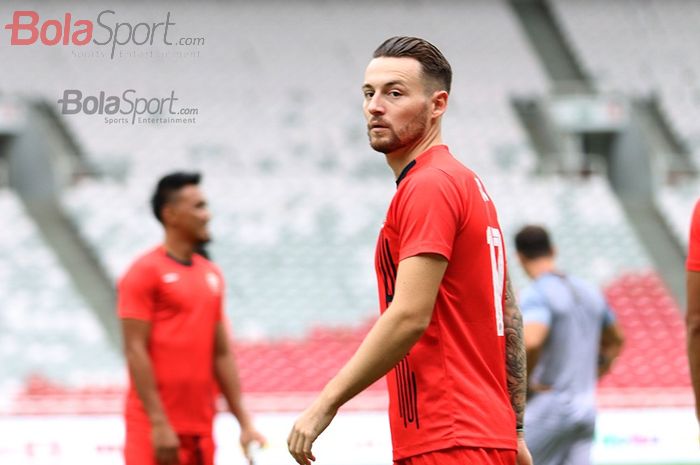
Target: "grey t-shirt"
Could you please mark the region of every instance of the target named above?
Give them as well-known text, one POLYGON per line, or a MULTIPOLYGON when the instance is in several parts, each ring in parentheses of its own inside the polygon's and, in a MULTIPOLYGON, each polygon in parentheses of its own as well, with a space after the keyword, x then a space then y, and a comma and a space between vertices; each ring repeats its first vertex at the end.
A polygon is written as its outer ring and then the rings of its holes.
POLYGON ((549 332, 532 375, 531 383, 549 386, 560 400, 577 405, 582 410, 594 409, 601 330, 614 322, 614 316, 601 292, 590 284, 576 277, 548 272, 537 279, 521 293, 520 305, 525 324, 536 322, 549 326, 549 332))

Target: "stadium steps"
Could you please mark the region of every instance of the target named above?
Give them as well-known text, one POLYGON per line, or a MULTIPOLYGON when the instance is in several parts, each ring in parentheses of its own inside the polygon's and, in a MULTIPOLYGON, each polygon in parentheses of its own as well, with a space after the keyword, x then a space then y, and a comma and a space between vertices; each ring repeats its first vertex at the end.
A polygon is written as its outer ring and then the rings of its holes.
POLYGON ((10 186, 21 199, 48 246, 52 248, 60 263, 65 269, 77 288, 103 325, 115 347, 119 346, 118 329, 114 310, 115 294, 110 281, 96 258, 86 246, 75 227, 67 217, 58 201, 61 189, 72 181, 72 177, 81 171, 83 153, 65 126, 48 104, 40 101, 26 101, 23 108, 24 124, 13 130, 6 152, 8 162, 10 186))
MULTIPOLYGON (((671 122, 655 98, 636 98, 629 104, 631 126, 618 134, 615 141, 604 143, 603 155, 607 162, 607 171, 612 184, 639 238, 647 250, 656 268, 682 308, 685 302, 683 269, 684 253, 682 246, 663 218, 663 213, 657 209, 653 197, 656 182, 654 168, 662 167, 661 179, 697 171, 692 162, 692 155, 683 140, 678 137, 671 122)), ((545 0, 511 0, 510 4, 555 87, 559 91, 580 91, 593 92, 598 83, 589 79, 584 69, 589 65, 576 50, 576 35, 569 30, 556 2, 551 6, 545 0), (566 87, 573 82, 573 88, 566 87)), ((540 157, 539 172, 551 172, 557 165, 551 153, 563 154, 557 129, 548 124, 541 111, 537 111, 537 100, 515 102, 515 110, 540 157)), ((591 142, 602 141, 605 136, 597 134, 580 134, 581 140, 591 142)))
POLYGON ((636 231, 637 235, 649 254, 664 283, 668 287, 679 306, 679 310, 685 309, 685 274, 684 270, 685 254, 683 248, 651 199, 627 198, 621 197, 621 203, 625 210, 630 223, 636 231))
MULTIPOLYGON (((32 104, 33 107, 45 122, 47 130, 53 132, 58 139, 60 139, 60 144, 65 145, 68 155, 77 159, 74 168, 85 168, 86 160, 86 155, 78 140, 58 113, 56 108, 49 103, 46 99, 40 99, 32 104)), ((76 172, 80 170, 76 169, 76 172)))
POLYGON ((16 193, 9 189, 0 189, 0 209, 8 227, 0 229, 0 293, 3 299, 0 308, 0 407, 0 415, 12 407, 14 396, 35 378, 40 377, 71 390, 86 386, 124 386, 123 362, 115 348, 110 345, 105 332, 44 239, 16 193))
POLYGON ((532 47, 537 53, 543 66, 547 71, 556 91, 569 93, 574 92, 592 92, 593 88, 583 68, 577 61, 576 57, 571 51, 566 40, 552 14, 546 1, 540 0, 511 0, 510 4, 529 40, 532 47))
POLYGON ((24 199, 27 211, 36 223, 46 242, 52 249, 61 264, 71 278, 78 290, 104 327, 111 343, 116 347, 121 347, 119 336, 120 332, 114 309, 116 298, 115 290, 104 270, 92 252, 84 243, 72 222, 67 218, 60 205, 53 200, 39 200, 24 199))
POLYGON ((639 114, 646 138, 652 149, 652 152, 663 164, 666 177, 670 179, 679 176, 686 176, 690 174, 697 174, 697 168, 694 164, 691 153, 686 142, 682 140, 672 126, 670 119, 664 113, 658 98, 654 97, 635 102, 635 111, 639 114))
POLYGON ((669 128, 690 152, 696 165, 700 165, 700 127, 697 123, 700 112, 696 80, 692 78, 700 72, 700 61, 692 46, 700 40, 700 30, 696 27, 700 16, 700 4, 696 2, 657 0, 644 1, 624 0, 613 2, 606 0, 550 0, 550 6, 570 41, 573 50, 595 79, 596 87, 607 93, 658 98, 660 111, 670 123, 669 128))
POLYGON ((541 174, 546 173, 552 173, 560 170, 560 158, 558 154, 564 152, 563 142, 553 127, 551 121, 547 116, 541 101, 529 98, 525 99, 514 99, 512 103, 513 108, 519 119, 522 126, 528 134, 530 142, 533 148, 539 156, 539 160, 537 172, 541 174))

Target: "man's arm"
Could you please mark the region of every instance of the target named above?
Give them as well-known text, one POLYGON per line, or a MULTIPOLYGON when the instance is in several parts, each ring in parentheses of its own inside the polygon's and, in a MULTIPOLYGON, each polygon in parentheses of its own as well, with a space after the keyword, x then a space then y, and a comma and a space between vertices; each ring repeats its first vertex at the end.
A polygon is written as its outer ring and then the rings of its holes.
POLYGON ((504 320, 506 343, 506 361, 508 388, 512 406, 516 416, 516 429, 523 429, 527 387, 527 363, 524 339, 523 319, 514 294, 509 276, 506 276, 506 292, 504 320))
MULTIPOLYGON (((533 386, 531 382, 531 375, 539 360, 540 355, 549 335, 551 322, 551 311, 548 306, 548 302, 539 294, 530 289, 527 293, 522 296, 520 316, 523 327, 523 339, 526 356, 527 386, 529 390, 535 390, 543 388, 542 386, 533 386), (526 323, 523 321, 522 314, 524 313, 529 316, 526 323)), ((508 308, 508 298, 515 304, 515 300, 512 286, 506 293, 506 307, 508 308)), ((511 283, 507 283, 509 287, 511 283)))
POLYGON ((506 342, 506 357, 507 383, 511 404, 516 417, 516 429, 518 436, 518 449, 517 464, 522 465, 532 465, 532 459, 524 441, 524 417, 527 389, 527 362, 524 338, 523 319, 514 294, 509 276, 506 273, 506 295, 505 302, 504 323, 506 342))
POLYGON ((215 340, 214 371, 220 389, 226 400, 230 410, 237 419, 239 423, 241 431, 240 441, 245 455, 250 460, 249 448, 252 442, 257 442, 261 445, 266 442, 265 438, 255 430, 250 416, 242 403, 240 381, 236 361, 230 349, 227 332, 223 323, 219 322, 216 328, 215 340))
POLYGON ((121 320, 125 354, 127 362, 135 388, 151 424, 151 435, 155 454, 159 464, 178 464, 178 453, 179 441, 177 435, 171 426, 163 408, 157 389, 152 363, 148 351, 148 343, 150 335, 151 323, 135 319, 125 318, 121 320))
POLYGON ((399 263, 394 298, 390 306, 373 326, 352 358, 326 386, 311 406, 305 410, 296 422, 288 438, 289 451, 300 465, 308 465, 310 460, 316 460, 311 451, 312 444, 331 422, 339 407, 391 370, 409 351, 420 338, 430 323, 439 287, 448 263, 444 257, 434 254, 425 254, 404 259, 399 263))
MULTIPOLYGON (((537 390, 538 386, 532 386, 530 382, 532 373, 538 362, 543 347, 547 339, 550 329, 549 324, 538 321, 531 321, 524 325, 523 330, 524 347, 526 352, 527 378, 527 388, 537 390)), ((541 385, 539 388, 543 388, 541 385)))
POLYGON ((599 352, 599 357, 598 378, 602 377, 610 371, 613 361, 620 355, 624 341, 623 333, 620 327, 617 323, 612 323, 605 326, 602 331, 601 336, 599 352))
POLYGON ((687 336, 687 348, 692 382, 694 390, 696 407, 696 416, 700 422, 700 272, 696 271, 687 271, 687 309, 686 314, 687 336))

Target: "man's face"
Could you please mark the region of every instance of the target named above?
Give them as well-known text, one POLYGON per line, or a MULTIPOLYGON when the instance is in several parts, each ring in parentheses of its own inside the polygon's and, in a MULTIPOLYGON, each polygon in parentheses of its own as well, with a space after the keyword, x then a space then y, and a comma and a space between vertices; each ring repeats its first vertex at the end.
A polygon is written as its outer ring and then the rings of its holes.
POLYGON ((370 145, 374 150, 386 154, 414 145, 425 135, 430 122, 430 98, 427 94, 422 77, 421 66, 417 60, 410 58, 380 57, 372 60, 366 70, 363 88, 364 100, 363 109, 366 120, 370 145))
POLYGON ((168 227, 176 229, 185 237, 189 239, 194 243, 204 243, 210 241, 210 234, 207 226, 210 219, 210 214, 206 200, 200 188, 196 185, 189 185, 184 187, 175 193, 172 200, 165 205, 164 210, 164 218, 168 227))

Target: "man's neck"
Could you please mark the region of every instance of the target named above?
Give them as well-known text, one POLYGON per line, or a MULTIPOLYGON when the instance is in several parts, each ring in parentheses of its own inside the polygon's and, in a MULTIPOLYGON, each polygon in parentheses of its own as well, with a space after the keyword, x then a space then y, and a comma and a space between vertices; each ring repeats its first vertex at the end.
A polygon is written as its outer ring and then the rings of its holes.
POLYGON ((168 255, 177 260, 183 262, 190 262, 194 253, 196 248, 196 244, 194 244, 190 241, 184 239, 177 234, 171 231, 166 231, 164 243, 164 247, 168 255))
POLYGON ((528 264, 528 274, 534 281, 543 275, 554 272, 556 268, 555 262, 553 257, 545 257, 534 260, 528 264))
POLYGON ((406 166, 418 157, 418 156, 434 146, 442 144, 441 134, 439 129, 437 127, 434 132, 430 134, 426 137, 420 140, 415 144, 401 149, 391 153, 386 154, 386 159, 388 164, 394 173, 396 180, 398 178, 406 166))

